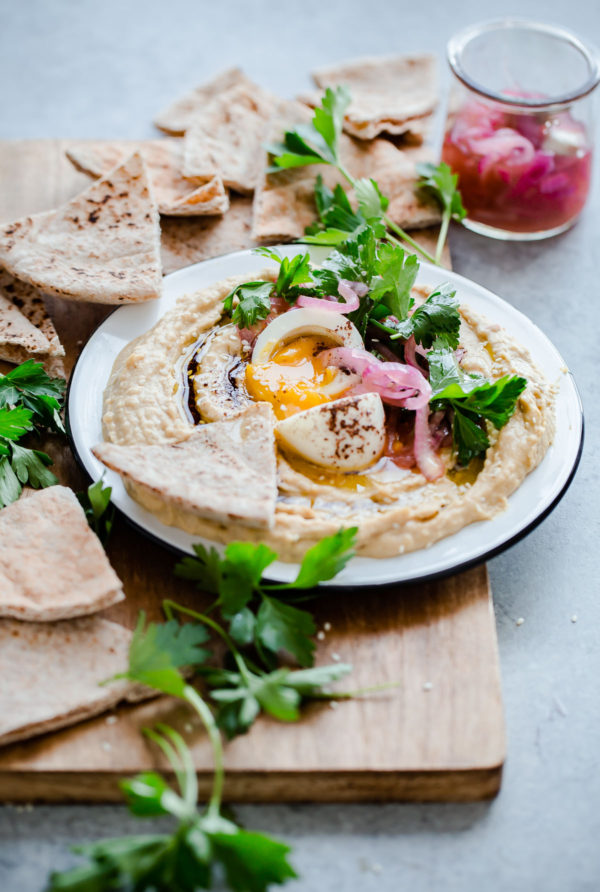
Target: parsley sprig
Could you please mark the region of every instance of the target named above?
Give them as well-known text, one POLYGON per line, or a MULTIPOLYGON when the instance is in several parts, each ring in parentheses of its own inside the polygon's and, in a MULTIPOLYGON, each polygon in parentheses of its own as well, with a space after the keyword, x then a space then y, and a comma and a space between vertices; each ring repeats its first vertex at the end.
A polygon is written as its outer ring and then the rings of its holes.
POLYGON ((323 539, 306 552, 295 580, 289 583, 276 583, 263 579, 263 573, 277 558, 276 553, 265 545, 242 542, 229 543, 222 559, 214 548, 208 549, 199 544, 193 546, 195 555, 185 557, 176 565, 175 572, 179 576, 196 582, 201 589, 217 596, 215 606, 228 626, 228 634, 234 643, 241 646, 253 645, 263 664, 270 668, 274 666, 274 657, 282 652, 292 657, 301 666, 313 666, 315 646, 312 637, 317 629, 310 613, 288 602, 300 593, 302 598, 306 591, 332 578, 342 570, 352 555, 357 529, 350 528, 323 539))
POLYGON ((0 508, 17 500, 26 484, 34 488, 41 488, 58 483, 57 478, 47 467, 53 463, 46 453, 22 444, 20 440, 27 435, 38 435, 46 431, 65 433, 60 415, 65 380, 48 376, 42 365, 30 359, 5 374, 0 376, 0 508))
POLYGON ((449 166, 445 162, 441 162, 436 166, 431 163, 422 163, 417 165, 417 172, 420 178, 417 184, 417 188, 433 196, 440 205, 443 212, 442 221, 436 247, 435 262, 440 262, 451 219, 463 220, 467 213, 462 203, 462 198, 458 188, 458 174, 453 174, 449 166))
POLYGON ((215 866, 221 869, 228 885, 235 892, 265 892, 271 884, 281 885, 297 875, 287 859, 288 846, 263 834, 245 830, 221 813, 224 773, 222 740, 211 709, 185 678, 181 666, 204 660, 208 652, 204 647, 209 635, 202 624, 180 624, 173 620, 163 624, 146 623, 141 613, 130 647, 128 671, 121 676, 183 700, 198 714, 206 729, 213 749, 214 771, 212 792, 206 808, 200 811, 196 804, 198 791, 196 774, 191 753, 179 733, 165 725, 145 732, 162 750, 174 770, 178 789, 172 789, 158 773, 147 772, 121 783, 131 812, 139 817, 172 816, 177 822, 172 834, 134 836, 105 840, 75 848, 76 852, 88 858, 88 864, 51 877, 50 892, 98 892, 110 889, 162 892, 188 892, 211 888, 215 866))

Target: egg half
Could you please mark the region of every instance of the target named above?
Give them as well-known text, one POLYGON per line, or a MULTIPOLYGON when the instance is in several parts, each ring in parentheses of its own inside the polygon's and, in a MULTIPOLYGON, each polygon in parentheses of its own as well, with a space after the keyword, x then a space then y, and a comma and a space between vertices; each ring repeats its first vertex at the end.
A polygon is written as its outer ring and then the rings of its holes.
POLYGON ((360 349, 364 346, 357 328, 341 314, 306 308, 297 308, 289 311, 275 318, 257 338, 250 362, 246 369, 246 387, 252 399, 270 402, 278 419, 284 419, 303 411, 329 402, 343 395, 354 382, 355 378, 337 367, 325 367, 318 355, 328 348, 343 346, 360 349))
POLYGON ((334 470, 347 471, 363 470, 373 464, 383 453, 386 441, 384 408, 379 393, 365 393, 345 397, 311 408, 280 421, 276 427, 276 433, 283 445, 314 464, 334 470))

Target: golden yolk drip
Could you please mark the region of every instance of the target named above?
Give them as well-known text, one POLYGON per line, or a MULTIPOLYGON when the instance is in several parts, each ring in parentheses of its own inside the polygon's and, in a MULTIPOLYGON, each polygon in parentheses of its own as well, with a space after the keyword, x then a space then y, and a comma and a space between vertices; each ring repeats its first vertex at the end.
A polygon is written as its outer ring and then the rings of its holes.
POLYGON ((315 335, 306 335, 276 349, 268 362, 258 365, 249 364, 246 368, 246 386, 249 394, 255 401, 265 401, 271 403, 277 418, 282 419, 309 408, 326 403, 341 396, 348 387, 342 379, 336 388, 335 381, 341 375, 336 368, 324 368, 317 358, 317 354, 329 345, 323 344, 323 338, 315 335))

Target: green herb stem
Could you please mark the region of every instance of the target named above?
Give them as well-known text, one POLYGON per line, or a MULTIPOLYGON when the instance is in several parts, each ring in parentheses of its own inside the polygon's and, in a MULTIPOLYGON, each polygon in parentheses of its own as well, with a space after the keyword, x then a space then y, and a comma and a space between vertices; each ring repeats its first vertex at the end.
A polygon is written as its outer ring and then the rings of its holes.
POLYGON ((435 263, 441 266, 441 259, 447 236, 451 215, 450 211, 444 211, 443 217, 437 242, 435 257, 435 263))
POLYGON ((408 244, 422 255, 428 261, 436 265, 440 265, 439 261, 417 242, 413 239, 386 214, 384 214, 384 219, 387 226, 398 235, 400 239, 408 244))
POLYGON ((214 768, 213 787, 207 809, 207 813, 212 817, 219 817, 224 783, 224 766, 222 738, 214 718, 212 711, 192 686, 186 685, 184 689, 183 697, 196 711, 201 719, 209 736, 213 752, 214 768))

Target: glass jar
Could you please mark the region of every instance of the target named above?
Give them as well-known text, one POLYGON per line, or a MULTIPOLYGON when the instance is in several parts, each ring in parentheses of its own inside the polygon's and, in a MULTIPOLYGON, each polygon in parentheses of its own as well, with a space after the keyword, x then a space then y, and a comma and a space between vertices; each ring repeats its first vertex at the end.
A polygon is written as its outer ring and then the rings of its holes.
POLYGON ((463 224, 476 232, 501 239, 536 240, 563 232, 574 223, 585 203, 590 185, 593 146, 592 93, 600 79, 597 57, 578 38, 561 28, 517 19, 506 19, 473 26, 453 37, 448 44, 448 56, 453 78, 441 158, 458 174, 463 203, 468 212, 463 224))

